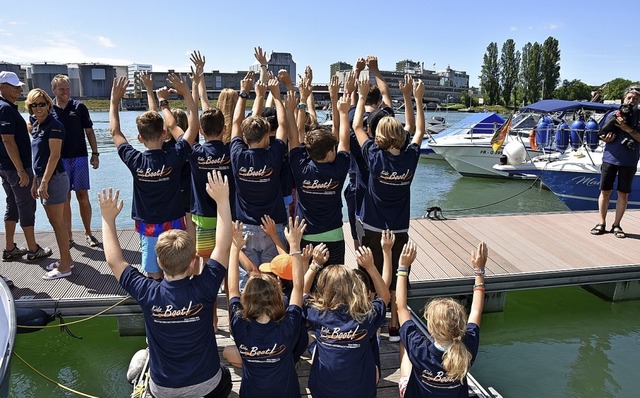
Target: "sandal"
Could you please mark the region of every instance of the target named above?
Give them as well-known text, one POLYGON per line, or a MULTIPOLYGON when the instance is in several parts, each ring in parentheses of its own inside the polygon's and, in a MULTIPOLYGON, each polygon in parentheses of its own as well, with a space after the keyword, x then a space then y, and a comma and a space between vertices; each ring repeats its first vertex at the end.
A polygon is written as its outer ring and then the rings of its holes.
MULTIPOLYGON (((59 261, 56 261, 50 264, 45 267, 45 270, 50 271, 51 271, 58 268, 60 264, 59 265, 59 261)), ((74 268, 74 264, 72 263, 70 267, 71 269, 74 268)))
POLYGON ((41 277, 45 280, 52 280, 64 278, 68 277, 72 275, 71 271, 64 273, 60 272, 57 268, 48 272, 44 275, 41 277))
POLYGON ((612 232, 616 238, 622 238, 620 239, 626 238, 626 234, 625 233, 619 225, 613 225, 611 230, 611 234, 612 232))
POLYGON ((606 224, 602 223, 598 223, 600 224, 596 224, 596 226, 591 229, 590 233, 593 235, 601 235, 605 233, 606 231, 606 224))

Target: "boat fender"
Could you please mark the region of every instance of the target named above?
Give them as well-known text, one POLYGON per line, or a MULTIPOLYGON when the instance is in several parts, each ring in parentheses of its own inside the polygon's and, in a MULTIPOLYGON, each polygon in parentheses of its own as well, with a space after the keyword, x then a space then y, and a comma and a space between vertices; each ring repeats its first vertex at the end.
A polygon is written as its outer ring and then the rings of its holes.
POLYGON ((16 308, 17 333, 21 334, 34 332, 40 330, 49 323, 55 319, 55 315, 49 315, 44 311, 40 309, 30 308, 16 308), (19 326, 30 326, 27 328, 19 326))
POLYGON ((129 365, 126 376, 129 383, 133 383, 136 379, 137 380, 144 368, 148 355, 148 349, 146 348, 137 351, 132 358, 129 365))
POLYGON ((531 148, 535 151, 539 150, 538 149, 536 135, 536 129, 534 128, 529 134, 529 144, 531 148))
POLYGON ((586 125, 582 116, 580 115, 576 121, 571 124, 570 137, 570 142, 572 149, 576 150, 582 145, 584 138, 584 133, 586 125))
POLYGON ((510 165, 516 165, 521 164, 525 161, 526 155, 526 150, 524 146, 521 142, 517 141, 511 141, 504 147, 503 152, 507 157, 507 163, 510 165))

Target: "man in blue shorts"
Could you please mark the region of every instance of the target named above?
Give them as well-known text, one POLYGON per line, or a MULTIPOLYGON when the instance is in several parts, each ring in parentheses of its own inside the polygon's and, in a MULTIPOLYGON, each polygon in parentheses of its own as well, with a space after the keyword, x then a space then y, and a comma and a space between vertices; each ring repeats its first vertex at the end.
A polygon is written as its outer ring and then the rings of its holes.
MULTIPOLYGON (((99 166, 99 154, 92 121, 86 106, 79 101, 70 97, 70 81, 67 75, 58 74, 51 80, 52 90, 54 97, 54 110, 56 118, 65 126, 66 134, 61 155, 64 167, 69 179, 71 191, 75 191, 83 224, 86 242, 92 247, 98 246, 99 242, 92 234, 91 227, 92 210, 87 191, 90 189, 88 162, 88 153, 86 144, 85 135, 88 140, 92 150, 90 160, 91 166, 96 170, 99 166)), ((70 245, 73 244, 71 222, 71 193, 70 191, 65 206, 65 221, 69 229, 70 245)))

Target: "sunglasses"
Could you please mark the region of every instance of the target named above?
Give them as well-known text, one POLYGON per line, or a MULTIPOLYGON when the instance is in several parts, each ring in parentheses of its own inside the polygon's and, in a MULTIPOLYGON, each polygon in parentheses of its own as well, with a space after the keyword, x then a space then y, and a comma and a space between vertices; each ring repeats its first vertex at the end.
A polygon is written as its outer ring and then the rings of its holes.
POLYGON ((49 105, 45 102, 41 102, 37 103, 33 103, 28 106, 32 109, 37 108, 44 108, 48 106, 49 105))

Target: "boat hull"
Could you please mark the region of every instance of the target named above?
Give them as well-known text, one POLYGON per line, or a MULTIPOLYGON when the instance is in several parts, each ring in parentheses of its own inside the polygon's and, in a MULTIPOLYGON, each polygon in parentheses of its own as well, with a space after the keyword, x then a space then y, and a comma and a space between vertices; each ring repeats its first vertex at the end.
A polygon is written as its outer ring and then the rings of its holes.
POLYGON ((16 319, 14 301, 10 289, 2 279, 0 279, 0 346, 2 350, 0 358, 0 398, 5 398, 9 396, 10 374, 10 368, 16 331, 16 319))

